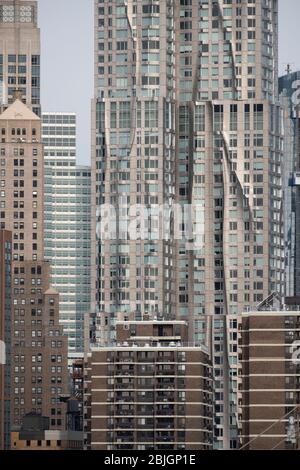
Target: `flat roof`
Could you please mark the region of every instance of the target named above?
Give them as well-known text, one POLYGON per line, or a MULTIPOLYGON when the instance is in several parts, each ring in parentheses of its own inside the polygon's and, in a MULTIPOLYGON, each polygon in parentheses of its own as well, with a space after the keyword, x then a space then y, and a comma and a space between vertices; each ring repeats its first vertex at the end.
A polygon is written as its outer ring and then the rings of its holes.
POLYGON ((273 310, 265 310, 259 311, 255 310, 247 312, 242 312, 242 316, 244 317, 251 316, 300 316, 300 309, 298 310, 281 310, 275 309, 273 310))
POLYGON ((186 325, 189 324, 185 321, 181 320, 169 320, 151 319, 146 319, 142 320, 127 320, 129 321, 121 320, 116 320, 115 322, 116 326, 118 324, 144 324, 148 325, 152 323, 171 324, 169 325, 180 324, 186 325))

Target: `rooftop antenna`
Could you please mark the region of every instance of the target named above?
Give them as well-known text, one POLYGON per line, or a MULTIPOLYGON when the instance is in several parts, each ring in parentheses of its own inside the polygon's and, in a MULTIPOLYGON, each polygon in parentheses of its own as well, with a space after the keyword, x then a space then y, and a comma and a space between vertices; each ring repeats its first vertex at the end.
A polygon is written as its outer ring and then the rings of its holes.
POLYGON ((288 63, 284 64, 286 65, 285 71, 287 75, 288 74, 292 73, 292 70, 294 63, 288 63))

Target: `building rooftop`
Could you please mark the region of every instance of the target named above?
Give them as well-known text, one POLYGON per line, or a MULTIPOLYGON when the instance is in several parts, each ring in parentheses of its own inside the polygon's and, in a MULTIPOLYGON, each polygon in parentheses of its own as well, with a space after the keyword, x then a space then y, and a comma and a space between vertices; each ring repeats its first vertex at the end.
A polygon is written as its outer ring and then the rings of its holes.
POLYGON ((187 322, 182 320, 164 320, 160 318, 154 318, 149 318, 141 320, 116 320, 115 325, 122 324, 126 324, 130 325, 131 324, 148 325, 152 323, 156 324, 167 325, 187 325, 187 322))
POLYGON ((59 294, 57 290, 56 290, 52 287, 48 287, 50 288, 45 291, 45 295, 57 295, 59 294))
POLYGON ((262 310, 252 310, 244 312, 242 312, 242 316, 244 317, 251 316, 256 316, 260 317, 265 316, 272 316, 276 315, 281 316, 300 316, 300 308, 299 306, 295 306, 290 308, 286 307, 285 309, 279 309, 273 308, 262 310))
POLYGON ((0 116, 0 120, 33 120, 40 121, 40 118, 25 105, 20 99, 16 99, 0 116))
POLYGON ((91 352, 108 351, 130 351, 130 352, 142 350, 157 351, 157 350, 166 351, 173 351, 200 350, 208 354, 208 349, 206 345, 202 343, 184 342, 169 341, 168 343, 158 342, 152 343, 150 340, 148 344, 146 340, 143 344, 129 344, 129 342, 117 343, 112 344, 109 346, 102 346, 98 344, 90 346, 91 352))

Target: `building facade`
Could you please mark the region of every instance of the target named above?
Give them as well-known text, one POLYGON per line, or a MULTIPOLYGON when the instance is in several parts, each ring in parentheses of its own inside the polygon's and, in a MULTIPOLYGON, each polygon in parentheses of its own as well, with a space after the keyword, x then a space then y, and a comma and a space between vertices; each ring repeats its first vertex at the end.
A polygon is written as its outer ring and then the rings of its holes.
POLYGON ((212 448, 212 373, 207 349, 203 346, 188 343, 187 323, 180 321, 170 322, 150 319, 142 321, 116 321, 117 343, 109 347, 93 347, 88 360, 86 388, 88 392, 86 397, 88 405, 86 412, 89 418, 86 423, 87 437, 87 447, 93 450, 163 450, 178 449, 208 450, 212 448))
POLYGON ((12 311, 10 327, 11 331, 11 368, 10 372, 11 386, 11 425, 20 425, 25 414, 32 412, 49 416, 51 429, 64 429, 64 406, 60 401, 60 396, 68 393, 67 340, 59 323, 59 295, 50 285, 49 265, 44 259, 44 154, 41 136, 41 119, 16 96, 14 101, 0 116, 1 141, 0 145, 1 165, 0 220, 1 228, 12 232, 12 311))
POLYGON ((90 167, 77 166, 76 161, 76 115, 72 113, 43 113, 42 119, 43 121, 42 130, 45 153, 45 257, 51 264, 52 285, 60 292, 60 321, 68 338, 68 354, 70 359, 82 356, 84 348, 84 316, 89 314, 90 310, 90 246, 91 230, 90 226, 91 182, 91 172, 90 167))
POLYGON ((300 397, 299 393, 300 375, 299 351, 300 329, 300 312, 298 306, 297 310, 275 311, 253 311, 243 314, 239 320, 240 356, 240 364, 241 370, 240 381, 241 444, 245 450, 284 450, 299 449, 299 443, 296 438, 299 434, 299 415, 300 397))
POLYGON ((284 260, 282 182, 282 112, 278 102, 278 0, 236 1, 200 1, 176 2, 172 0, 145 2, 100 2, 95 0, 95 98, 93 104, 92 139, 92 310, 99 319, 99 331, 104 344, 116 336, 115 325, 118 312, 136 312, 141 315, 148 312, 161 312, 168 318, 184 319, 189 322, 189 340, 208 341, 212 349, 215 380, 215 449, 236 448, 238 443, 237 377, 237 332, 229 328, 228 315, 236 315, 260 302, 273 292, 284 293, 284 260), (179 228, 170 217, 168 237, 156 231, 159 223, 158 207, 164 205, 170 208, 175 203, 181 207, 192 207, 194 218, 180 220, 179 228), (129 238, 127 216, 131 224, 139 210, 135 205, 143 205, 155 212, 150 236, 129 238), (192 232, 181 238, 188 225, 192 226, 192 232), (106 216, 113 206, 113 217, 106 216))
POLYGON ((11 355, 11 328, 12 306, 12 233, 4 230, 0 230, 0 339, 1 343, 0 358, 0 450, 9 449, 10 445, 10 398, 11 394, 10 379, 11 355))
POLYGON ((85 362, 83 357, 82 359, 77 359, 72 362, 71 379, 71 386, 72 396, 78 400, 79 410, 83 422, 84 397, 84 366, 85 362))
POLYGON ((13 235, 13 261, 17 262, 42 260, 44 253, 43 214, 44 208, 43 197, 44 159, 41 138, 41 119, 17 98, 11 106, 0 115, 1 139, 1 179, 0 202, 1 209, 0 216, 1 228, 12 231, 13 235))
POLYGON ((13 426, 20 426, 24 415, 33 412, 50 418, 50 429, 65 430, 65 406, 61 401, 61 397, 69 393, 67 358, 67 337, 63 335, 63 330, 59 323, 59 294, 50 286, 50 267, 48 262, 35 262, 27 261, 18 266, 14 265, 13 319, 11 383, 12 387, 11 422, 13 426))
POLYGON ((77 450, 82 450, 82 433, 80 432, 68 429, 66 430, 50 430, 50 421, 48 417, 40 416, 29 412, 24 418, 20 429, 14 429, 12 433, 12 441, 11 450, 20 451, 54 451, 77 450))
POLYGON ((21 92, 23 101, 36 114, 41 115, 40 98, 40 31, 37 24, 38 8, 37 1, 23 0, 1 0, 0 6, 0 104, 4 109, 14 101, 14 94, 17 89, 21 92))
POLYGON ((300 105, 299 93, 300 83, 300 72, 293 72, 279 78, 279 87, 280 99, 284 114, 284 156, 283 175, 285 223, 285 260, 286 296, 300 296, 300 257, 299 253, 300 233, 300 194, 299 190, 300 182, 300 141, 299 137, 300 123, 299 105, 300 105))
POLYGON ((92 115, 92 292, 91 309, 100 313, 103 341, 109 343, 115 337, 114 324, 118 313, 158 313, 163 311, 168 318, 175 318, 175 276, 174 263, 175 249, 174 240, 151 236, 129 239, 127 215, 130 207, 137 211, 140 204, 148 208, 171 204, 175 199, 175 124, 174 36, 173 2, 155 2, 150 5, 128 3, 100 2, 95 1, 95 96, 92 115), (107 232, 107 238, 97 238, 96 230, 106 230, 101 211, 105 211, 105 205, 117 208, 118 226, 107 232), (150 26, 153 42, 147 37, 150 26), (143 40, 149 45, 142 51, 143 40), (113 20, 115 25, 112 31, 110 24, 113 20), (144 75, 148 82, 141 82, 144 75), (108 40, 110 30, 113 36, 108 40), (148 81, 148 67, 151 77, 148 81), (141 13, 146 8, 149 13, 141 13), (143 20, 144 29, 140 28, 143 20), (167 78, 167 70, 171 77, 167 78))

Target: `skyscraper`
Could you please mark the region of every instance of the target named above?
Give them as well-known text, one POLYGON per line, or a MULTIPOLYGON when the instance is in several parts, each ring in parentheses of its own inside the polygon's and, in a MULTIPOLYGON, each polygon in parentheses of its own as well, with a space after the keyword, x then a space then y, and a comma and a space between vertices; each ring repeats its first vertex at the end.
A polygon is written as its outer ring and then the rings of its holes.
POLYGON ((180 7, 176 16, 179 42, 179 62, 178 107, 179 116, 178 143, 179 196, 184 203, 189 202, 198 207, 196 242, 193 253, 178 254, 177 268, 180 273, 179 296, 186 290, 185 302, 180 302, 178 316, 187 315, 197 340, 202 337, 205 317, 211 317, 211 338, 215 383, 214 407, 215 425, 215 447, 221 449, 238 447, 237 378, 237 348, 235 324, 229 320, 228 315, 238 315, 244 309, 256 306, 273 291, 283 294, 284 268, 282 218, 282 114, 278 104, 277 81, 277 1, 235 2, 211 2, 203 1, 180 7))
POLYGON ((43 191, 44 165, 43 146, 41 142, 41 119, 17 98, 12 105, 0 115, 1 139, 1 150, 0 150, 2 169, 0 197, 1 212, 0 217, 1 228, 13 231, 13 260, 17 262, 42 260, 44 253, 44 236, 43 231, 44 215, 43 191))
POLYGON ((43 141, 45 148, 45 258, 50 261, 52 286, 60 292, 60 322, 68 336, 68 354, 70 359, 82 356, 84 348, 84 316, 90 314, 90 236, 91 172, 90 167, 77 166, 76 161, 76 115, 72 113, 43 113, 42 119, 43 123, 42 127, 43 141))
POLYGON ((165 317, 175 318, 175 274, 174 267, 175 249, 174 240, 148 237, 144 240, 128 240, 126 220, 122 222, 122 210, 125 219, 129 207, 144 205, 148 208, 172 204, 175 199, 175 79, 174 75, 175 45, 174 2, 154 2, 147 4, 128 2, 119 3, 95 1, 95 36, 96 40, 95 99, 93 104, 92 159, 92 284, 92 310, 99 311, 102 322, 103 341, 114 337, 113 327, 117 312, 129 313, 134 311, 139 314, 164 312, 165 317), (104 204, 120 208, 117 234, 108 234, 108 239, 98 244, 96 240, 96 228, 100 217, 96 219, 97 207, 100 211, 104 204), (110 27, 114 20, 114 28, 110 27))
POLYGON ((0 131, 1 137, 0 150, 1 184, 0 201, 1 209, 0 218, 1 228, 12 232, 12 287, 11 346, 11 425, 21 426, 23 415, 32 412, 50 417, 50 425, 52 429, 64 429, 64 404, 60 403, 60 396, 68 393, 67 340, 59 323, 59 294, 50 286, 49 265, 44 259, 44 153, 41 134, 41 119, 17 98, 0 116, 0 131))
POLYGON ((285 242, 285 266, 286 296, 300 296, 300 172, 300 141, 299 137, 300 125, 299 91, 300 85, 300 72, 293 72, 279 78, 279 86, 280 100, 284 114, 284 156, 283 175, 284 205, 285 219, 284 217, 285 234, 284 238, 285 242))
POLYGON ((25 0, 1 0, 0 5, 0 105, 4 108, 14 100, 14 94, 17 89, 21 92, 23 101, 37 114, 40 116, 40 32, 37 23, 37 1, 25 0))
MULTIPOLYGON (((282 115, 278 100, 277 64, 278 60, 278 0, 226 1, 190 0, 186 2, 164 1, 138 2, 102 2, 95 0, 95 98, 93 106, 92 153, 92 307, 99 319, 103 343, 115 335, 115 321, 117 312, 136 312, 142 317, 146 312, 158 311, 166 317, 189 321, 190 339, 210 341, 215 379, 215 448, 236 448, 238 444, 237 379, 237 323, 228 318, 256 305, 273 292, 284 294, 284 249, 282 219, 282 115), (169 237, 153 234, 145 240, 129 238, 126 232, 126 208, 141 204, 155 211, 161 205, 172 206, 175 201, 180 207, 192 206, 193 220, 183 219, 178 231, 185 232, 189 224, 193 230, 183 239, 176 235, 178 228, 171 218, 169 237), (117 220, 107 237, 109 204, 117 208, 112 213, 117 220)), ((157 216, 151 221, 155 229, 160 220, 157 216)), ((135 212, 131 210, 129 221, 133 221, 135 212)))

